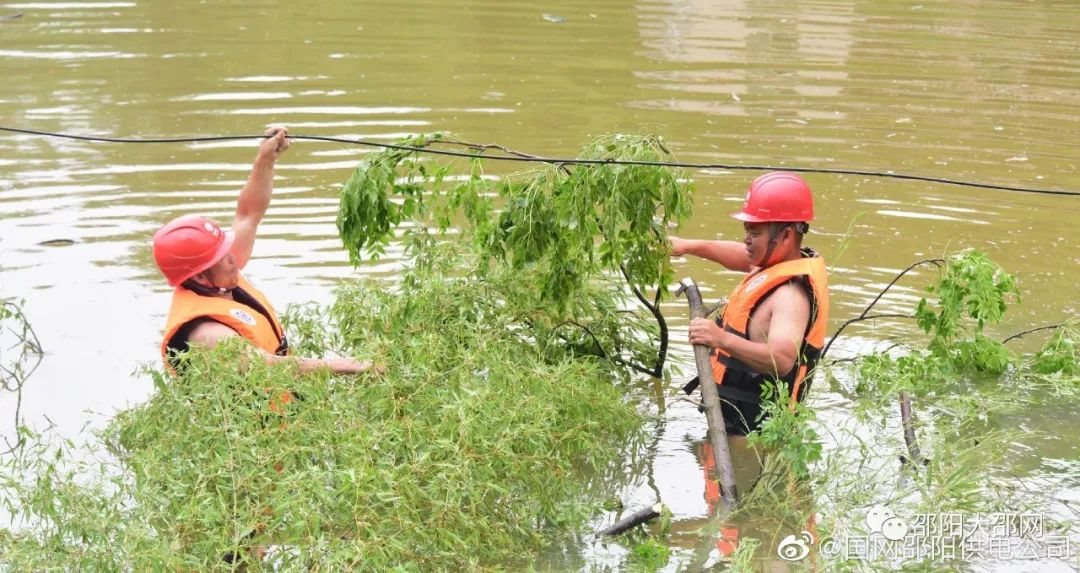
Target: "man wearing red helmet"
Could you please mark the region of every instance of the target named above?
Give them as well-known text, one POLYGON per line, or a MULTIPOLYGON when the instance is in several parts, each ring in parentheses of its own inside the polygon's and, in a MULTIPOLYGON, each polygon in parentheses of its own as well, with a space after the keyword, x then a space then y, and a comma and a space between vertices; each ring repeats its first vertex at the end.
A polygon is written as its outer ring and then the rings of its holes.
POLYGON ((750 186, 742 210, 731 216, 743 222, 745 233, 743 242, 672 239, 672 256, 691 254, 719 263, 729 269, 748 273, 732 293, 721 315, 715 322, 702 318, 693 319, 689 326, 689 341, 712 348, 713 375, 722 401, 722 411, 730 435, 743 436, 759 428, 761 420, 761 386, 769 380, 778 380, 785 384, 793 404, 804 397, 823 345, 829 307, 827 275, 823 258, 811 249, 802 247, 802 239, 813 219, 813 207, 810 189, 802 178, 792 173, 776 172, 759 176, 750 186))
POLYGON ((267 138, 260 146, 250 175, 239 196, 232 231, 223 231, 217 223, 201 216, 187 215, 172 220, 154 234, 153 245, 155 262, 174 290, 171 307, 161 347, 162 356, 172 365, 175 353, 186 352, 192 342, 212 349, 222 339, 241 336, 251 342, 268 361, 292 360, 298 362, 301 370, 327 368, 336 373, 360 373, 373 367, 371 362, 342 358, 330 360, 300 358, 289 355, 286 336, 274 310, 265 296, 239 274, 250 259, 258 227, 271 201, 275 161, 289 146, 286 129, 273 127, 266 131, 267 138))

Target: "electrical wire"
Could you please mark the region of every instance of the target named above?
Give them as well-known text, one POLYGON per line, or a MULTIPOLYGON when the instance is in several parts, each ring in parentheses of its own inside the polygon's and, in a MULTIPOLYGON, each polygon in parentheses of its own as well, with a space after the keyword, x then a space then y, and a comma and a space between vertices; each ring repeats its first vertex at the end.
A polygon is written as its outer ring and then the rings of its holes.
MULTIPOLYGON (((629 165, 672 167, 700 170, 708 169, 762 171, 782 171, 804 173, 863 176, 926 182, 958 186, 1015 192, 1064 196, 1080 196, 1080 192, 1074 191, 993 184, 901 173, 855 169, 711 163, 670 162, 664 161, 550 158, 519 155, 494 155, 456 151, 327 136, 300 135, 288 135, 289 139, 339 143, 454 157, 491 160, 545 163, 561 165, 629 165)), ((0 131, 94 142, 159 144, 170 143, 188 143, 256 139, 266 139, 267 135, 245 135, 157 138, 120 138, 78 135, 0 126, 0 131)))

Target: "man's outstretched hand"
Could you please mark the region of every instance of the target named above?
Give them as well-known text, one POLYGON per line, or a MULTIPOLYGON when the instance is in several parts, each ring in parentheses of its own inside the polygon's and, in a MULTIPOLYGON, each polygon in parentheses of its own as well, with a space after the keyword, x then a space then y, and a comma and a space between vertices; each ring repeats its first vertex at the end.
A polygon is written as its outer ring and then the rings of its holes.
POLYGON ((687 253, 689 248, 688 241, 671 235, 669 238, 671 245, 670 256, 681 256, 687 253))
POLYGON ((291 141, 287 138, 288 132, 286 127, 274 125, 269 127, 264 134, 269 137, 261 143, 258 153, 260 158, 276 161, 280 155, 289 148, 291 141))
POLYGON ((339 358, 326 361, 327 367, 333 372, 337 374, 358 374, 370 371, 378 375, 384 374, 386 369, 384 365, 375 363, 369 360, 359 361, 349 358, 339 358))

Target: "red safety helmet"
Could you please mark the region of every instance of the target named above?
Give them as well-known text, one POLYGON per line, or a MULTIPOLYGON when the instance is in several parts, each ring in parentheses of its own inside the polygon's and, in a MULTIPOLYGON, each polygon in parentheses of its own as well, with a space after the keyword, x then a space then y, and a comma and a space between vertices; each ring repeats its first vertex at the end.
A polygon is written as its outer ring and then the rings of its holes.
POLYGON ((746 222, 756 223, 773 222, 808 222, 813 220, 813 203, 810 189, 805 181, 796 174, 784 172, 771 172, 758 177, 750 185, 742 210, 731 215, 736 219, 746 222))
POLYGON ((167 279, 170 286, 175 287, 197 274, 211 267, 225 257, 230 250, 235 237, 231 231, 223 231, 218 224, 204 217, 193 215, 185 215, 172 220, 156 232, 153 238, 153 252, 156 264, 167 279))

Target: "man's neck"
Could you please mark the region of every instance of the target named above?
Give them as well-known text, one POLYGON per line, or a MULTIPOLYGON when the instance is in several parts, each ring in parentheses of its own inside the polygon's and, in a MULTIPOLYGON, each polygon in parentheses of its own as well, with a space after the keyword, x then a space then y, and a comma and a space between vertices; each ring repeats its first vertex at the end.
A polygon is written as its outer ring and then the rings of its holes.
POLYGON ((778 258, 774 259, 774 261, 766 266, 758 267, 758 270, 763 270, 782 263, 801 259, 802 257, 801 247, 797 247, 778 258))
POLYGON ((193 285, 189 285, 191 290, 197 294, 208 297, 221 298, 229 300, 235 300, 233 293, 233 289, 223 292, 217 287, 215 287, 201 283, 197 283, 197 288, 193 285))

